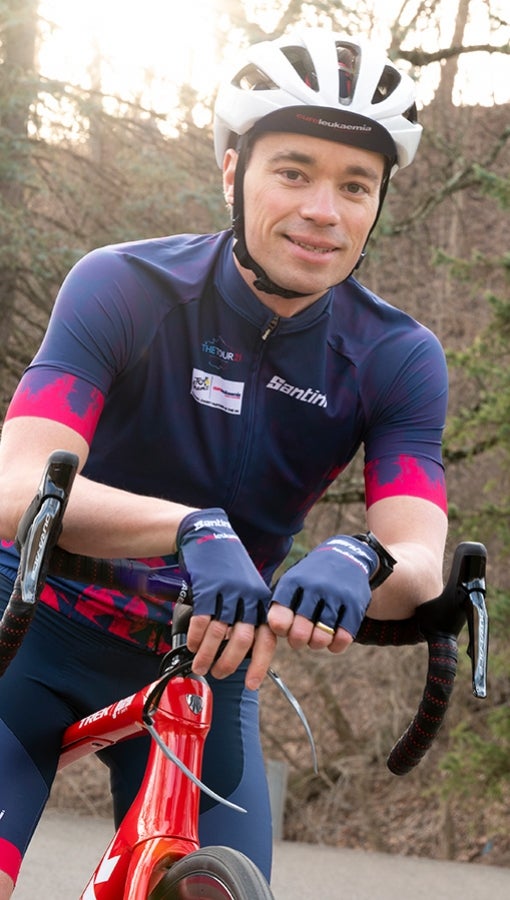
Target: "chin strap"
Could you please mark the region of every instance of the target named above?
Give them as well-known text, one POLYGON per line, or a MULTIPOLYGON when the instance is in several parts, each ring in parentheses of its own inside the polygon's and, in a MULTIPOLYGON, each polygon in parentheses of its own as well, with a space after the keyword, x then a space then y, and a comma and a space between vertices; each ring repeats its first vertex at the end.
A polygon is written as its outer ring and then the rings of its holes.
POLYGON ((235 239, 233 250, 237 259, 243 268, 250 269, 256 276, 254 283, 255 288, 265 293, 279 296, 286 299, 304 297, 306 294, 285 288, 272 281, 264 270, 251 256, 246 245, 244 221, 244 177, 249 151, 249 140, 241 140, 238 150, 238 156, 235 174, 232 230, 235 239))
MULTIPOLYGON (((235 240, 233 248, 233 251, 240 264, 245 268, 250 269, 256 276, 254 282, 254 286, 259 290, 265 293, 277 295, 286 299, 298 298, 306 296, 306 294, 284 288, 272 281, 264 270, 250 255, 244 239, 244 230, 243 223, 239 224, 239 216, 233 222, 233 232, 235 240)), ((360 267, 366 255, 366 249, 364 249, 353 271, 357 271, 360 267)))
POLYGON ((353 271, 357 271, 360 267, 367 254, 366 247, 362 252, 355 267, 353 271))
POLYGON ((306 294, 284 288, 272 281, 262 267, 251 257, 245 243, 244 234, 244 225, 242 216, 237 215, 234 220, 233 225, 233 232, 235 240, 233 250, 239 262, 243 267, 251 270, 256 276, 254 283, 255 288, 265 293, 276 295, 286 299, 298 298, 306 296, 306 294))

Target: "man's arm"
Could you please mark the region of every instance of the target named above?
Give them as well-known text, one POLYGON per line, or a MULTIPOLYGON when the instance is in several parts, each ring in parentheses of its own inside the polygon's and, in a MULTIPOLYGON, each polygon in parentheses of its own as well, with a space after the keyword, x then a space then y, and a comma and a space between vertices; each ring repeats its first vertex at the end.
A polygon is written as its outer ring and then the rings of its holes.
POLYGON ((445 512, 436 504, 418 497, 404 496, 395 496, 378 501, 369 508, 367 515, 367 526, 397 561, 393 574, 373 593, 367 615, 381 619, 406 618, 412 615, 418 605, 438 595, 443 588, 442 569, 448 522, 445 512))
MULTIPOLYGON (((59 544, 68 551, 84 555, 106 557, 141 557, 162 556, 175 552, 177 530, 184 517, 193 511, 189 508, 163 499, 137 495, 89 480, 77 474, 64 518, 64 525, 59 544)), ((20 517, 36 493, 44 467, 51 452, 58 449, 77 453, 82 468, 88 456, 88 445, 82 436, 67 426, 44 418, 19 416, 5 423, 0 444, 0 537, 14 539, 20 517)), ((225 677, 236 670, 251 646, 252 658, 246 676, 246 687, 256 690, 263 680, 275 649, 275 638, 266 624, 257 628, 241 620, 231 626, 208 615, 193 615, 188 636, 189 647, 196 653, 193 668, 199 674, 205 674, 210 668, 215 677, 225 677), (213 661, 220 644, 228 635, 230 641, 219 659, 213 666, 213 661)), ((261 593, 267 590, 260 579, 261 593)), ((258 576, 254 567, 252 577, 258 576)))
POLYGON ((412 615, 417 605, 437 595, 442 590, 442 565, 448 518, 441 508, 429 501, 409 496, 395 496, 377 501, 369 509, 367 516, 368 527, 396 560, 394 571, 381 586, 374 591, 369 605, 368 571, 363 572, 363 557, 352 556, 348 544, 344 549, 341 542, 333 539, 321 545, 288 572, 292 579, 291 594, 296 585, 301 585, 290 599, 284 584, 287 576, 283 574, 281 581, 285 603, 278 603, 278 589, 268 615, 269 624, 277 636, 287 637, 289 644, 296 649, 307 644, 313 649, 327 648, 332 652, 342 652, 353 642, 352 634, 340 625, 335 630, 314 626, 313 615, 299 613, 307 599, 306 609, 310 610, 312 605, 319 610, 319 623, 321 618, 320 610, 327 593, 340 612, 348 601, 362 616, 362 605, 372 617, 383 619, 406 618, 412 615), (327 570, 329 566, 331 570, 328 581, 327 570))
MULTIPOLYGON (((160 556, 175 552, 175 541, 178 525, 191 508, 157 498, 141 496, 91 481, 78 475, 75 480, 66 513, 60 545, 68 551, 93 556, 126 556, 131 557, 160 556)), ((67 426, 45 418, 20 416, 5 422, 0 443, 0 535, 6 539, 14 539, 20 517, 35 493, 48 457, 54 449, 63 449, 77 454, 82 468, 88 456, 88 445, 80 434, 67 426)))

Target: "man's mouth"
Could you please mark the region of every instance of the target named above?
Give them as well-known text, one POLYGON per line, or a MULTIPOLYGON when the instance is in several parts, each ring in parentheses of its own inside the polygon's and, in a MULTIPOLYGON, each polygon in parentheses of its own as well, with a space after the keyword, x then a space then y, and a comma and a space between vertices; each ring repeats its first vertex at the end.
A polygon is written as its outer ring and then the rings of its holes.
POLYGON ((337 247, 329 246, 326 247, 301 241, 294 238, 288 236, 288 240, 295 245, 300 247, 309 252, 321 254, 326 254, 334 252, 337 247))

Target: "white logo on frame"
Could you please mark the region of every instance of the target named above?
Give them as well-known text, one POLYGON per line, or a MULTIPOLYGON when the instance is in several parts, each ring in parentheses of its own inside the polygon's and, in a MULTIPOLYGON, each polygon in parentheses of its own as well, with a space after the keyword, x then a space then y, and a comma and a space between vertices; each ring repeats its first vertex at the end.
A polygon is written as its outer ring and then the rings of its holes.
POLYGON ((219 409, 231 414, 237 415, 241 413, 244 383, 225 379, 216 374, 207 372, 194 368, 192 374, 191 393, 195 400, 201 404, 219 409))

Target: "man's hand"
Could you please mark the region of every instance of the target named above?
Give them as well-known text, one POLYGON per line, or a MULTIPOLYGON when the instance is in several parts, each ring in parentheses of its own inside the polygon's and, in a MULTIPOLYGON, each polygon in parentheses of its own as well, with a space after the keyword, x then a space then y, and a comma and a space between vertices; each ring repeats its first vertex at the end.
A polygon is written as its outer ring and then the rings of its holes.
POLYGON ((251 690, 258 690, 267 672, 276 648, 276 637, 267 624, 256 627, 240 622, 230 628, 222 623, 205 616, 193 616, 190 621, 187 643, 190 650, 196 654, 193 663, 193 671, 197 674, 205 675, 210 669, 212 675, 217 678, 223 678, 235 672, 251 648, 251 657, 245 680, 246 687, 251 690), (214 658, 223 640, 227 641, 225 648, 215 664, 213 665, 214 658))
POLYGON ((370 580, 379 566, 379 559, 374 549, 356 538, 340 534, 325 541, 287 571, 280 579, 273 593, 273 602, 268 615, 268 622, 275 635, 286 637, 291 647, 298 648, 307 644, 313 649, 327 648, 333 652, 341 652, 352 642, 357 633, 371 598, 370 580))
POLYGON ((205 674, 210 670, 216 678, 226 677, 235 671, 248 652, 252 648, 252 659, 247 672, 246 685, 251 689, 258 688, 266 672, 275 649, 276 639, 265 624, 271 593, 232 527, 223 509, 216 508, 193 512, 184 517, 178 529, 176 542, 181 567, 187 574, 191 588, 194 612, 188 633, 188 647, 196 654, 192 669, 198 674, 205 674), (228 643, 214 666, 214 659, 222 641, 227 639, 228 643))

